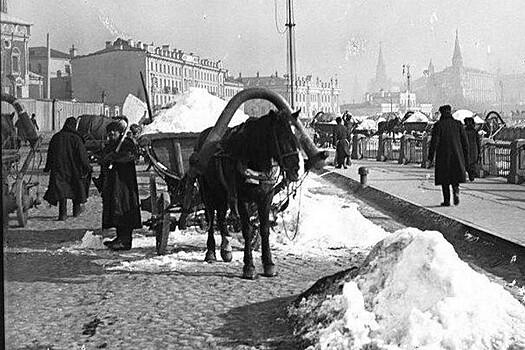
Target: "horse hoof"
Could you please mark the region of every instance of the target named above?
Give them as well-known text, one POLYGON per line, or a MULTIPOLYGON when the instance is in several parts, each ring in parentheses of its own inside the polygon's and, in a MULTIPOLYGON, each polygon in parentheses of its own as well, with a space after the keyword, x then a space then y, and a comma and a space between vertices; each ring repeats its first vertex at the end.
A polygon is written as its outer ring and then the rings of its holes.
POLYGON ((221 250, 220 255, 221 253, 221 257, 224 262, 231 262, 232 260, 232 252, 230 251, 225 251, 221 250))
POLYGON ((264 266, 264 272, 262 275, 265 277, 275 277, 278 275, 278 271, 277 273, 276 269, 275 265, 264 266))
POLYGON ((258 276, 255 272, 255 269, 253 268, 244 268, 243 270, 243 274, 242 278, 245 279, 250 280, 254 280, 258 278, 258 276))
POLYGON ((216 262, 217 261, 215 253, 216 252, 208 251, 207 250, 204 261, 210 263, 216 262))

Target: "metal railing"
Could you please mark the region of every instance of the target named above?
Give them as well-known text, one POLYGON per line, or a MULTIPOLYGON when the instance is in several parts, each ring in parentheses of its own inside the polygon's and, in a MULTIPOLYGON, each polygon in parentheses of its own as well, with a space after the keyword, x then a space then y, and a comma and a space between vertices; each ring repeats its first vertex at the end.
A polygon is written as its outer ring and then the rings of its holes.
MULTIPOLYGON (((416 163, 425 167, 430 137, 421 137, 407 136, 401 139, 397 138, 395 140, 389 137, 384 137, 380 138, 377 136, 366 137, 360 136, 352 145, 357 148, 357 152, 352 153, 353 157, 356 158, 397 161, 401 164, 416 163)), ((515 173, 511 169, 513 163, 511 157, 519 157, 514 161, 520 169, 525 166, 524 162, 519 160, 523 158, 523 146, 519 146, 519 150, 514 150, 516 156, 512 155, 513 142, 507 141, 496 141, 484 139, 482 143, 481 156, 481 160, 482 176, 489 176, 506 177, 515 173)))

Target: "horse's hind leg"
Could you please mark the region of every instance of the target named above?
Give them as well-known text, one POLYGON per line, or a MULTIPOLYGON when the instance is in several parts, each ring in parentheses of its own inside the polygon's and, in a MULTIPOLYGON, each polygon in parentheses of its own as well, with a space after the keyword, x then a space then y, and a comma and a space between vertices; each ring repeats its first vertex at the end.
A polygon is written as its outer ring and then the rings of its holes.
POLYGON ((221 236, 221 242, 220 251, 221 257, 224 262, 231 262, 232 260, 231 236, 228 230, 226 223, 226 217, 227 207, 224 207, 217 210, 217 220, 219 229, 221 236))
POLYGON ((216 245, 214 237, 214 209, 212 209, 206 208, 205 211, 209 227, 208 226, 207 248, 204 261, 209 262, 209 263, 217 261, 216 256, 215 249, 216 245))
POLYGON ((275 265, 272 260, 272 256, 270 248, 269 237, 270 232, 269 227, 269 217, 271 202, 271 195, 270 198, 263 203, 258 206, 258 213, 260 226, 261 244, 261 255, 263 267, 263 276, 268 277, 272 277, 277 276, 277 273, 275 265))
POLYGON ((243 270, 243 274, 242 278, 247 279, 256 279, 257 277, 253 260, 251 243, 253 234, 253 230, 251 230, 247 203, 239 202, 238 206, 244 243, 244 257, 243 261, 244 265, 243 270))

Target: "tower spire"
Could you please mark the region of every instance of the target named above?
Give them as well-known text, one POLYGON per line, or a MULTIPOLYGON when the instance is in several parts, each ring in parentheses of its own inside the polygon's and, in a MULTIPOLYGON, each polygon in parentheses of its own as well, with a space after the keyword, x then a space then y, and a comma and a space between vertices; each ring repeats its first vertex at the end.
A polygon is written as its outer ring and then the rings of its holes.
POLYGON ((454 51, 452 59, 452 65, 458 67, 462 67, 463 65, 463 61, 459 42, 458 29, 456 29, 456 35, 455 42, 454 51))
POLYGON ((386 70, 383 58, 382 49, 382 44, 380 41, 379 46, 379 51, 378 60, 376 68, 376 81, 382 82, 386 81, 386 70))

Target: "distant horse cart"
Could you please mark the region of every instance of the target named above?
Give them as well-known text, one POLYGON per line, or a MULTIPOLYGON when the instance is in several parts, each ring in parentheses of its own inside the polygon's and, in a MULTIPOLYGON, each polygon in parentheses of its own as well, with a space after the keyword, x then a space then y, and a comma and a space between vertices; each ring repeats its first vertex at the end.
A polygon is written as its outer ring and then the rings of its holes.
MULTIPOLYGON (((293 184, 299 180, 299 152, 301 147, 308 157, 305 167, 321 167, 328 154, 317 149, 286 102, 280 95, 262 88, 250 88, 242 91, 231 99, 219 117, 215 126, 199 134, 188 133, 150 134, 141 135, 139 141, 154 169, 167 182, 169 192, 156 196, 156 182, 150 181, 152 218, 149 223, 156 232, 158 254, 165 254, 168 233, 173 222, 185 229, 188 216, 196 205, 204 206, 208 229, 206 261, 215 261, 215 241, 213 233, 216 225, 221 234, 220 255, 225 262, 231 260, 231 235, 226 224, 226 215, 228 211, 239 220, 245 245, 243 278, 252 279, 256 277, 252 254, 252 244, 254 233, 251 221, 252 208, 256 207, 262 251, 263 275, 273 277, 276 273, 269 246, 269 217, 274 195, 286 188, 289 195, 293 190, 293 184), (233 128, 227 127, 235 111, 249 99, 266 99, 277 107, 279 111, 257 118, 252 118, 233 128), (194 199, 196 192, 200 197, 200 202, 194 199), (167 198, 171 198, 171 204, 167 205, 167 198)), ((281 206, 287 206, 285 201, 281 206)))
POLYGON ((12 95, 1 93, 1 101, 10 104, 16 112, 9 114, 2 113, 1 117, 2 139, 2 195, 3 225, 7 227, 8 219, 8 215, 13 212, 16 212, 18 222, 21 227, 25 227, 27 223, 29 209, 40 203, 39 195, 37 190, 39 183, 32 178, 34 172, 38 166, 36 162, 36 154, 39 153, 43 137, 38 135, 36 129, 29 116, 20 103, 12 95), (20 125, 30 145, 27 155, 23 158, 26 150, 21 150, 20 145, 13 121, 15 114, 17 114, 20 125))
MULTIPOLYGON (((317 146, 326 148, 332 146, 333 130, 336 124, 335 120, 337 117, 337 115, 333 113, 323 112, 321 111, 316 114, 310 124, 314 131, 313 141, 317 146)), ((347 126, 350 133, 354 132, 359 124, 359 122, 354 119, 348 114, 344 113, 342 117, 343 123, 347 126)))

